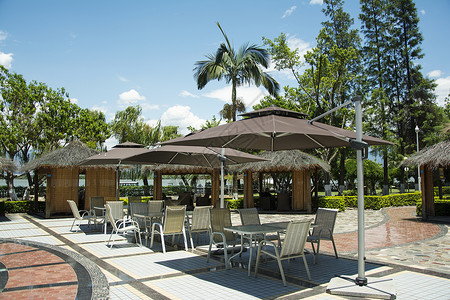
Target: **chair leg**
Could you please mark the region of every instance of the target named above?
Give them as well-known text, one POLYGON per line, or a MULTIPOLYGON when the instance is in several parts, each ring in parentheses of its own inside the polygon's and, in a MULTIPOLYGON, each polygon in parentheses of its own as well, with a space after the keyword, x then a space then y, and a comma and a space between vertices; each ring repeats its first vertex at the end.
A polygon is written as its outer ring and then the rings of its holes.
POLYGON ((73 229, 73 227, 76 221, 76 219, 74 219, 74 220, 71 227, 70 231, 74 230, 73 229))
POLYGON ((335 254, 336 259, 338 259, 338 255, 334 240, 334 239, 332 236, 331 239, 333 246, 335 254))
POLYGON ((164 255, 166 252, 165 244, 164 233, 162 231, 160 232, 161 242, 164 255))
POLYGON ((282 262, 279 256, 277 254, 277 260, 283 283, 284 286, 287 286, 284 272, 282 264, 282 262))
POLYGON ((303 259, 305 267, 307 274, 309 280, 311 280, 311 278, 309 268, 307 262, 306 257, 305 255, 301 256, 303 257, 303 259))
POLYGON ((209 262, 211 252, 213 240, 213 238, 210 238, 209 248, 207 258, 207 262, 209 262))
POLYGON ((188 248, 187 237, 185 231, 185 230, 182 231, 183 235, 185 248, 185 252, 186 251, 190 250, 188 248))
POLYGON ((258 247, 256 262, 255 267, 255 278, 257 277, 257 273, 260 261, 261 253, 263 252, 261 252, 263 244, 262 242, 261 242, 258 247))
MULTIPOLYGON (((231 262, 228 262, 228 252, 227 250, 228 246, 226 241, 224 238, 223 242, 224 256, 225 261, 226 269, 230 269, 230 266, 231 262)), ((234 250, 234 246, 233 245, 233 249, 232 251, 234 250)), ((230 254, 233 255, 233 254, 234 253, 230 254)))
POLYGON ((316 250, 315 255, 314 264, 317 264, 319 253, 320 243, 320 239, 318 239, 317 244, 317 252, 316 250))
MULTIPOLYGON (((193 240, 191 231, 189 229, 189 234, 191 246, 192 249, 194 249, 193 240)), ((198 244, 198 241, 197 242, 198 244)))

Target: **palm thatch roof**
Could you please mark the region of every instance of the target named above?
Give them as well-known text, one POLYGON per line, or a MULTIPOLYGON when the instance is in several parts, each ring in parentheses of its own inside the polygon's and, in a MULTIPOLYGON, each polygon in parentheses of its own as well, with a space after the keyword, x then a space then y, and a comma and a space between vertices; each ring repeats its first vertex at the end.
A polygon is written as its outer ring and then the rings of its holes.
POLYGON ((400 165, 401 166, 423 165, 427 165, 434 169, 441 167, 445 167, 450 166, 450 139, 445 141, 441 142, 434 145, 426 148, 418 152, 412 156, 404 160, 400 165))
POLYGON ((94 155, 99 153, 99 152, 90 148, 81 142, 79 141, 73 141, 64 147, 53 151, 46 154, 24 165, 21 169, 23 171, 28 171, 32 170, 37 169, 43 166, 53 166, 64 167, 77 166, 81 162, 87 158, 94 155))
POLYGON ((5 157, 0 157, 0 171, 14 172, 15 171, 18 169, 16 164, 11 159, 3 158, 5 157))
POLYGON ((231 166, 228 168, 235 171, 244 171, 248 170, 256 172, 289 172, 295 170, 303 170, 322 169, 329 173, 330 166, 325 162, 309 154, 296 150, 285 150, 281 151, 266 151, 257 155, 268 160, 257 162, 253 162, 231 166))
POLYGON ((162 171, 163 173, 182 174, 194 174, 211 173, 213 169, 213 168, 201 166, 184 165, 168 164, 155 164, 153 165, 147 165, 142 167, 142 172, 149 172, 162 171))

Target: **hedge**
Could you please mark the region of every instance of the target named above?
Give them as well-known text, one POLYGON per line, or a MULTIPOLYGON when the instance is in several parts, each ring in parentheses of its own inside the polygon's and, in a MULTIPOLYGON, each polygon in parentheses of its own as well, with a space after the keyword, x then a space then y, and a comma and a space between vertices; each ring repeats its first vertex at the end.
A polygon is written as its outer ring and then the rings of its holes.
MULTIPOLYGON (((415 206, 421 199, 421 192, 415 192, 413 193, 395 194, 391 195, 379 196, 364 196, 365 209, 372 209, 376 210, 380 209, 384 207, 397 206, 415 206)), ((318 207, 339 209, 341 211, 345 210, 346 207, 357 207, 357 196, 324 196, 326 197, 313 198, 312 205, 315 211, 318 207)))
MULTIPOLYGON (((1 201, 0 204, 0 215, 4 215, 6 213, 30 213, 35 211, 34 208, 34 201, 1 201)), ((38 212, 44 212, 45 210, 45 202, 39 200, 38 205, 38 212)))
MULTIPOLYGON (((438 197, 435 197, 434 201, 435 211, 435 216, 450 216, 450 197, 447 197, 443 199, 439 199, 438 197)), ((421 216, 422 214, 422 202, 418 202, 417 204, 416 211, 417 215, 421 216)))

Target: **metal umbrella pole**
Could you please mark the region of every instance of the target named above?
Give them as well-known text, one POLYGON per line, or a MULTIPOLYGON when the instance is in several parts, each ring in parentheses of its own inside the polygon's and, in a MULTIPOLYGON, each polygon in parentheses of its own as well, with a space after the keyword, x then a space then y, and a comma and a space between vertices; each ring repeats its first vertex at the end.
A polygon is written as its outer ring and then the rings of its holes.
POLYGON ((224 198, 224 188, 225 190, 224 183, 224 171, 226 159, 225 154, 225 148, 222 148, 221 150, 221 154, 219 157, 220 163, 221 161, 221 189, 220 204, 220 208, 224 208, 225 207, 224 198))

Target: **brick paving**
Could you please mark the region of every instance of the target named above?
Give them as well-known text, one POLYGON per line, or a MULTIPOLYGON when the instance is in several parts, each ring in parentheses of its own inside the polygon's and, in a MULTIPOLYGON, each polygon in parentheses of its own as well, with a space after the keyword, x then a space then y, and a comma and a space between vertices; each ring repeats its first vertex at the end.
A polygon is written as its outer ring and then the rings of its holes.
MULTIPOLYGON (((107 236, 82 226, 83 231, 76 233, 66 230, 72 219, 46 220, 28 216, 9 215, 9 222, 0 222, 0 299, 90 299, 93 292, 89 291, 89 286, 94 286, 97 276, 108 278, 110 299, 207 299, 211 297, 211 292, 229 298, 251 299, 268 298, 299 299, 342 299, 324 293, 325 285, 336 273, 346 272, 353 275, 356 271, 357 239, 357 221, 355 208, 339 213, 335 229, 335 239, 338 252, 341 258, 337 260, 333 257, 331 243, 325 240, 321 244, 321 257, 317 265, 312 264, 312 257, 307 258, 313 281, 306 280, 303 262, 293 261, 285 270, 288 281, 288 289, 282 286, 275 261, 261 266, 262 275, 257 278, 247 276, 247 271, 239 268, 225 271, 222 258, 217 256, 209 264, 205 263, 205 254, 200 246, 195 252, 176 251, 172 246, 166 255, 161 253, 160 244, 152 249, 129 244, 123 238, 118 240, 118 245, 112 249, 106 247, 107 236), (86 271, 69 258, 45 247, 36 246, 31 242, 24 242, 27 238, 46 241, 52 238, 65 247, 52 246, 57 250, 82 254, 82 259, 100 267, 97 271, 86 271), (10 240, 16 236, 21 240, 10 240)), ((435 299, 450 299, 450 242, 449 225, 422 221, 414 215, 415 207, 400 207, 375 211, 365 210, 366 228, 366 272, 395 280, 398 286, 398 299, 423 299, 430 295, 435 299), (427 282, 420 290, 410 288, 427 282)), ((266 214, 261 212, 262 222, 295 220, 315 217, 307 214, 266 214)), ((232 225, 239 225, 240 221, 237 213, 232 213, 232 225)), ((246 252, 242 257, 244 264, 248 257, 246 252)))

